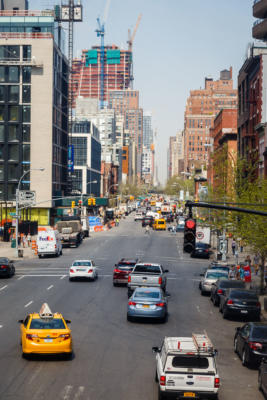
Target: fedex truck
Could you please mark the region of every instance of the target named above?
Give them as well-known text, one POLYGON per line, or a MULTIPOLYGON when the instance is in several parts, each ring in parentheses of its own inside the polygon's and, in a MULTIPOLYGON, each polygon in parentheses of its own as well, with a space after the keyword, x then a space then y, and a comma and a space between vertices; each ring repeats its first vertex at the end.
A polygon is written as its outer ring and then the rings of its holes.
POLYGON ((57 230, 51 230, 53 229, 49 230, 38 231, 37 242, 37 253, 39 258, 43 257, 47 255, 53 255, 57 257, 62 254, 62 249, 61 236, 57 230))

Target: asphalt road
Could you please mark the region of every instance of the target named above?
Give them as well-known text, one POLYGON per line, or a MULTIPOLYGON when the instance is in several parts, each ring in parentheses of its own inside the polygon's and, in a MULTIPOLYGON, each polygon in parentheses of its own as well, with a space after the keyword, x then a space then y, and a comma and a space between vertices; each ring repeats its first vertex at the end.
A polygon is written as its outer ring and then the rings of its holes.
POLYGON ((219 352, 217 361, 222 382, 219 400, 257 400, 263 398, 257 387, 257 371, 243 367, 233 351, 233 339, 235 327, 243 322, 225 321, 207 297, 201 297, 198 288, 199 274, 208 261, 192 260, 181 252, 181 234, 173 235, 167 232, 153 232, 146 236, 139 223, 134 221, 131 215, 117 227, 107 232, 100 233, 88 239, 77 249, 64 249, 63 257, 46 259, 22 260, 16 264, 16 276, 10 280, 2 278, 0 285, 0 400, 7 400, 153 400, 157 400, 157 387, 154 381, 155 369, 155 359, 150 347, 160 345, 164 336, 186 336, 206 330, 219 352), (112 287, 112 267, 122 256, 127 257, 138 257, 144 261, 160 262, 169 270, 167 290, 170 294, 169 305, 169 317, 166 324, 148 323, 134 323, 126 321, 127 297, 127 289, 122 287, 112 287), (39 310, 43 302, 47 302, 52 310, 62 312, 65 318, 70 319, 74 345, 74 358, 69 361, 57 358, 35 358, 26 360, 21 357, 21 352, 18 320, 23 319, 28 313, 39 310), (99 279, 95 282, 68 282, 68 268, 72 261, 79 258, 93 258, 99 268, 99 279))

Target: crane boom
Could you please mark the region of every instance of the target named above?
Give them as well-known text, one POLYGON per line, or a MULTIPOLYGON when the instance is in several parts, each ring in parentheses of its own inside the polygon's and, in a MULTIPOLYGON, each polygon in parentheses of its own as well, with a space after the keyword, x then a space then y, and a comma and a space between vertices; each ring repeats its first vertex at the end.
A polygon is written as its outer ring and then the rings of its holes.
POLYGON ((128 50, 131 51, 132 51, 133 42, 138 28, 142 17, 142 14, 139 14, 135 27, 133 31, 132 35, 130 35, 130 30, 128 30, 128 42, 127 40, 128 46, 128 50))

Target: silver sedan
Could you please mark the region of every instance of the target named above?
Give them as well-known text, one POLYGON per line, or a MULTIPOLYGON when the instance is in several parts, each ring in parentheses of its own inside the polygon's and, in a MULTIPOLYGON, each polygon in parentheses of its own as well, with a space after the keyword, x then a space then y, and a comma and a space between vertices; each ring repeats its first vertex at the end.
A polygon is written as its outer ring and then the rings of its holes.
POLYGON ((160 288, 152 287, 141 287, 136 289, 128 301, 127 320, 130 321, 136 318, 146 318, 157 319, 163 322, 167 321, 166 320, 167 314, 167 300, 166 296, 160 288))

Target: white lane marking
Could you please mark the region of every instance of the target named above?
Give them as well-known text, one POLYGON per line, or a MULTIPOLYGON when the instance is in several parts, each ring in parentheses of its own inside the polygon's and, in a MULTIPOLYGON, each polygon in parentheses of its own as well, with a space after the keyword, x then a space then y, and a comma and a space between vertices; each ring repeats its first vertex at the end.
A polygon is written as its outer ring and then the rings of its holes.
POLYGON ((20 280, 24 278, 24 275, 20 276, 17 280, 20 280))
POLYGON ((33 381, 37 376, 40 372, 42 368, 42 366, 40 365, 36 368, 35 369, 30 378, 28 382, 28 384, 31 384, 33 381))
POLYGON ((211 316, 213 313, 213 311, 210 311, 211 316))
POLYGON ((85 389, 83 386, 79 386, 78 390, 75 395, 74 398, 74 400, 78 400, 82 395, 85 389))
POLYGON ((51 285, 46 289, 48 290, 52 289, 54 286, 55 285, 51 285))
POLYGON ((3 325, 0 325, 0 329, 3 328, 3 325))
POLYGON ((200 307, 197 305, 196 307, 198 312, 200 312, 200 307))
POLYGON ((111 277, 114 275, 108 274, 104 275, 106 274, 101 274, 97 276, 102 277, 111 277))
POLYGON ((34 302, 32 301, 31 301, 24 306, 26 308, 34 302))
POLYGON ((61 274, 28 274, 23 276, 27 277, 60 277, 63 275, 61 274))
POLYGON ((66 276, 67 275, 63 275, 60 279, 61 280, 65 278, 66 276))
POLYGON ((72 391, 73 386, 69 385, 66 385, 63 390, 60 396, 60 399, 65 400, 69 400, 70 396, 70 392, 72 391))
POLYGON ((6 285, 2 287, 1 286, 0 291, 8 287, 8 285, 6 285))

